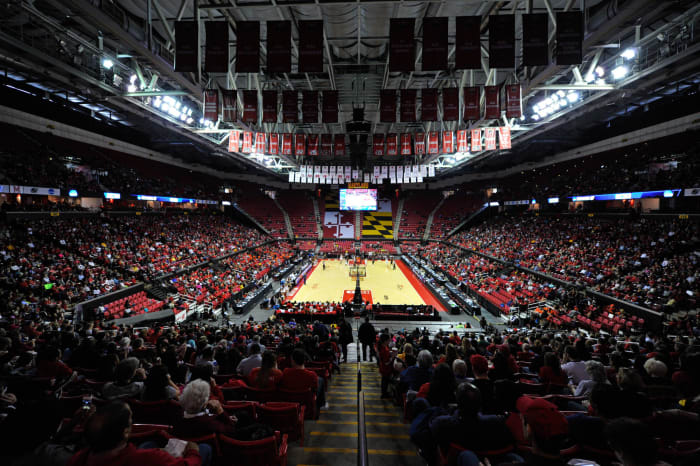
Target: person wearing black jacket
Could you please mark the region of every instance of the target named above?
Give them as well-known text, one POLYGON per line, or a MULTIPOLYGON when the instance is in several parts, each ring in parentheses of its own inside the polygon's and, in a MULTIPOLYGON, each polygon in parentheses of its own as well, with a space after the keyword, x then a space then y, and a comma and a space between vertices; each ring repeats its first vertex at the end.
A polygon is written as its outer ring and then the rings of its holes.
POLYGON ((367 348, 369 347, 370 353, 370 363, 373 357, 377 358, 374 347, 376 340, 376 330, 370 322, 369 317, 365 317, 365 321, 359 328, 358 337, 362 345, 362 351, 363 361, 366 361, 367 352, 367 348))
POLYGON ((348 349, 348 345, 354 341, 352 330, 352 326, 343 318, 340 324, 339 329, 339 342, 341 346, 343 357, 343 362, 347 362, 348 349))

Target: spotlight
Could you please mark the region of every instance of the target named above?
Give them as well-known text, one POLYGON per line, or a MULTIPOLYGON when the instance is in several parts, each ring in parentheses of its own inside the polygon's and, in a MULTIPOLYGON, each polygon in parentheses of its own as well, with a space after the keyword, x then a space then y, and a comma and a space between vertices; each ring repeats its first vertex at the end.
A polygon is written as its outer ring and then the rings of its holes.
POLYGON ((127 91, 130 93, 136 92, 137 91, 137 87, 133 84, 129 84, 127 87, 127 91))
POLYGON ((631 60, 636 57, 636 49, 632 47, 623 51, 621 55, 624 59, 631 60))
POLYGON ((629 68, 627 66, 621 65, 613 69, 611 72, 612 77, 617 80, 621 79, 626 76, 629 72, 629 68))
POLYGON ((565 95, 564 91, 562 90, 558 90, 556 94, 560 97, 564 97, 565 95))
POLYGON ((595 71, 595 74, 599 77, 603 77, 605 74, 605 70, 601 66, 597 66, 594 71, 595 71))
POLYGON ((589 73, 584 77, 584 81, 587 83, 590 83, 594 81, 595 79, 595 77, 593 73, 589 73))
POLYGON ((132 74, 129 79, 130 84, 134 84, 137 78, 137 76, 136 74, 132 74))
POLYGON ((578 92, 572 92, 567 95, 567 97, 568 101, 572 103, 573 103, 579 100, 580 96, 578 92))
POLYGON ((102 64, 103 68, 107 69, 111 69, 113 67, 114 63, 111 59, 106 58, 102 60, 102 64))

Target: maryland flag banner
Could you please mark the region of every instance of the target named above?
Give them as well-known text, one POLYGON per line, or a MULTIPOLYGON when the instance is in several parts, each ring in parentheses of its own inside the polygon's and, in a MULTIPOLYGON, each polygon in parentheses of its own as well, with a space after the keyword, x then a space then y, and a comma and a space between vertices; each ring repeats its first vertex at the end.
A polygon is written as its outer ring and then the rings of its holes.
POLYGON ((373 239, 393 239, 393 226, 391 201, 387 199, 378 199, 377 206, 377 210, 373 212, 365 212, 363 216, 362 233, 362 238, 373 239))
POLYGON ((323 224, 323 238, 350 239, 354 239, 354 220, 355 213, 350 211, 340 211, 339 206, 338 193, 332 194, 330 193, 325 196, 325 208, 323 224))

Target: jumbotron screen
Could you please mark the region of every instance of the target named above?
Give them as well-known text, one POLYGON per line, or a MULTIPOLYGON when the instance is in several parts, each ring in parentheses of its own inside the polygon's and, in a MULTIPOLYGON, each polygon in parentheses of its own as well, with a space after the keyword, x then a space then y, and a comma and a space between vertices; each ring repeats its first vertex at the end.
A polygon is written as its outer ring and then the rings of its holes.
POLYGON ((377 209, 377 189, 340 189, 340 210, 352 210, 371 211, 377 209))

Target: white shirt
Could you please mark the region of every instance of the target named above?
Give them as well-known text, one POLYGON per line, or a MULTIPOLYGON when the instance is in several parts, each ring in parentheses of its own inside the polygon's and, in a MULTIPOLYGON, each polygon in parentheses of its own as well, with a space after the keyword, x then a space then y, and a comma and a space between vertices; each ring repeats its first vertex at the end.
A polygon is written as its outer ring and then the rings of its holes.
POLYGON ((260 353, 253 355, 248 357, 242 360, 237 367, 237 371, 240 375, 244 376, 248 376, 253 369, 261 366, 262 356, 260 353))
POLYGON ((590 379, 590 375, 585 371, 585 362, 581 361, 573 361, 566 363, 561 366, 562 369, 572 381, 574 385, 578 385, 582 380, 586 380, 590 379))

